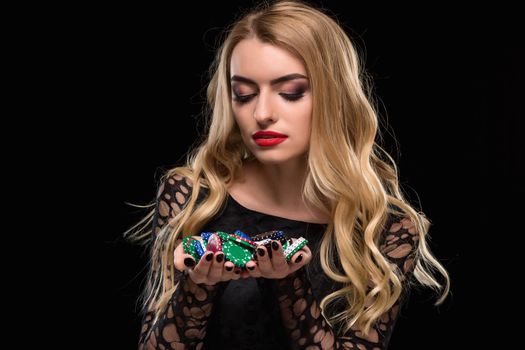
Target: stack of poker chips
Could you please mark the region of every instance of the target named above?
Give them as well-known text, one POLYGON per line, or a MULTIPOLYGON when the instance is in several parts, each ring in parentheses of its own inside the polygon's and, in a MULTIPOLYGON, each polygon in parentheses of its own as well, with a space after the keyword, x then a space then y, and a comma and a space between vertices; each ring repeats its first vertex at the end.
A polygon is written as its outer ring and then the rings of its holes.
POLYGON ((289 261, 294 254, 309 242, 302 237, 292 243, 292 239, 288 238, 283 231, 275 230, 262 233, 251 238, 240 230, 236 230, 233 234, 221 231, 207 232, 200 233, 201 240, 196 239, 192 236, 185 237, 182 241, 184 252, 191 255, 197 263, 203 255, 209 251, 214 252, 223 251, 225 257, 225 261, 231 261, 237 268, 246 269, 246 264, 251 260, 257 260, 257 248, 263 245, 266 247, 270 258, 272 257, 271 240, 278 240, 281 244, 287 261, 289 261))

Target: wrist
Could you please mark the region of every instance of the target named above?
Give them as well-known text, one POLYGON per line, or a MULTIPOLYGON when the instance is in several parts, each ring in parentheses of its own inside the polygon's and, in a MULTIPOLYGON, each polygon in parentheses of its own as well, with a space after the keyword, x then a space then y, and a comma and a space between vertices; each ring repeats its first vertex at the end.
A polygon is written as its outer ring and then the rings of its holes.
POLYGON ((184 277, 183 279, 185 284, 187 285, 190 292, 195 293, 197 289, 201 288, 211 292, 217 290, 224 282, 220 281, 214 284, 198 283, 197 283, 192 279, 188 270, 184 270, 184 277))
POLYGON ((302 268, 300 268, 281 279, 277 279, 276 282, 276 287, 280 295, 281 294, 288 294, 293 292, 295 288, 295 284, 297 284, 298 279, 302 285, 302 280, 304 279, 303 274, 302 268))

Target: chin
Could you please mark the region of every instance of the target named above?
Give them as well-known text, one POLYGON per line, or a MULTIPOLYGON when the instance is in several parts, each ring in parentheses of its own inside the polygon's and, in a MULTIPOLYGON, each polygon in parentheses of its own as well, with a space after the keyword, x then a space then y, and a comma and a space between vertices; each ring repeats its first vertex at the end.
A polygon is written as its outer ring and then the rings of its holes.
POLYGON ((299 159, 300 158, 304 158, 305 156, 304 154, 296 155, 291 155, 277 154, 280 152, 276 152, 273 154, 269 154, 271 153, 264 150, 262 151, 257 151, 253 152, 255 157, 260 163, 265 164, 271 165, 282 164, 299 159))

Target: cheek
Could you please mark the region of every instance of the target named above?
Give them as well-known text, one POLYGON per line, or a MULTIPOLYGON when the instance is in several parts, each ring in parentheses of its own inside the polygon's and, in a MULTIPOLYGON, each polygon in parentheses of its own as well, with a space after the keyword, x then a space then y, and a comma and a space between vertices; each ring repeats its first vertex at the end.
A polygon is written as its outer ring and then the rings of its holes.
POLYGON ((246 128, 248 124, 248 121, 246 115, 241 111, 234 109, 233 111, 234 119, 237 124, 241 130, 242 131, 244 131, 246 128))
POLYGON ((302 107, 298 114, 298 120, 300 120, 299 125, 302 132, 301 134, 302 134, 305 139, 309 140, 310 136, 311 126, 312 110, 311 105, 305 105, 303 109, 302 107))

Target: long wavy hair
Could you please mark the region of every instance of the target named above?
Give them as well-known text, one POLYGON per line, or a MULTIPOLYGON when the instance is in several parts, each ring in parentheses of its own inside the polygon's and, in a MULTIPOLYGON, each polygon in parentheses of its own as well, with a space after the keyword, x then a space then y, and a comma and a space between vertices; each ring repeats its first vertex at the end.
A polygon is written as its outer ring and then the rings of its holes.
POLYGON ((384 232, 389 214, 409 216, 419 236, 413 273, 416 281, 435 290, 438 295, 436 305, 443 302, 449 291, 449 278, 446 270, 430 252, 427 242, 430 222, 422 212, 414 209, 403 196, 398 179, 398 169, 393 159, 375 140, 378 129, 378 116, 372 102, 371 86, 355 48, 349 37, 335 19, 318 9, 299 1, 278 1, 257 6, 228 27, 210 70, 211 79, 207 88, 206 133, 199 145, 188 151, 185 165, 173 168, 165 173, 162 180, 177 174, 186 177, 192 186, 192 192, 186 206, 156 235, 151 235, 151 225, 154 209, 125 234, 132 240, 149 242, 152 238, 150 269, 142 301, 143 310, 154 311, 156 320, 166 306, 169 298, 179 285, 174 279, 173 253, 178 240, 190 235, 198 235, 202 227, 218 213, 227 195, 227 185, 234 179, 241 168, 243 161, 255 157, 244 144, 231 107, 230 60, 234 47, 242 40, 255 37, 261 41, 286 49, 302 61, 310 81, 313 100, 311 139, 307 157, 307 173, 303 186, 303 198, 331 218, 323 237, 320 248, 320 261, 323 270, 329 278, 344 285, 342 289, 326 296, 320 304, 323 315, 331 325, 342 321, 345 331, 356 325, 366 334, 377 319, 392 307, 401 294, 404 284, 403 276, 397 268, 386 259, 379 249, 379 237, 384 232), (327 305, 343 297, 349 306, 331 319, 325 313, 327 305), (200 204, 196 202, 201 187, 209 189, 207 197, 200 204), (332 263, 335 250, 340 258, 342 274, 332 263))

